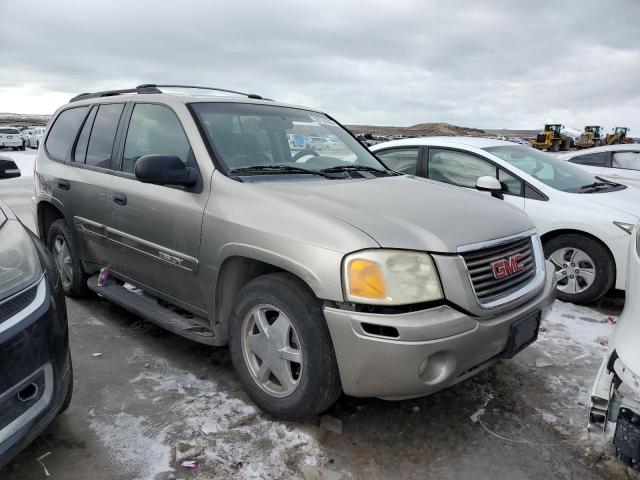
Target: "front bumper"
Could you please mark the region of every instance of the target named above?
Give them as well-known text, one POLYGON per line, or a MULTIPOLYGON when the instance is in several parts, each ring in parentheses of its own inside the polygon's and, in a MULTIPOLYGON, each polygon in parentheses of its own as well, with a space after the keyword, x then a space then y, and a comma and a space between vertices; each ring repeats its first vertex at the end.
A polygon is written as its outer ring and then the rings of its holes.
POLYGON ((506 349, 511 326, 514 322, 537 310, 541 310, 543 319, 550 310, 555 297, 554 269, 549 266, 546 270, 544 288, 534 297, 515 309, 487 318, 473 317, 446 305, 416 312, 393 315, 362 313, 326 307, 324 313, 330 332, 337 360, 344 392, 349 395, 360 397, 377 397, 396 400, 427 395, 448 387, 472 376, 495 362, 506 349), (372 334, 369 325, 392 327, 398 332, 397 337, 391 338, 372 334))
POLYGON ((71 379, 66 310, 63 297, 60 291, 55 291, 45 274, 38 283, 36 296, 29 305, 12 317, 0 323, 0 468, 10 461, 15 455, 38 436, 55 417, 61 408, 71 379))

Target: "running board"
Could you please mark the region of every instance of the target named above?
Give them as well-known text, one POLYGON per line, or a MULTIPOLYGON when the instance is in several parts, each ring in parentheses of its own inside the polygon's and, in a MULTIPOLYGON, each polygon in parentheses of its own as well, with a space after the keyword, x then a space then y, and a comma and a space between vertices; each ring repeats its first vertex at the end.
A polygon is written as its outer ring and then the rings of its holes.
POLYGON ((108 280, 106 285, 98 286, 98 274, 88 279, 87 284, 90 289, 98 295, 159 326, 176 334, 197 342, 209 345, 215 345, 214 334, 208 326, 208 321, 204 318, 195 315, 191 318, 187 318, 159 304, 155 297, 143 292, 135 293, 126 288, 113 279, 108 280))

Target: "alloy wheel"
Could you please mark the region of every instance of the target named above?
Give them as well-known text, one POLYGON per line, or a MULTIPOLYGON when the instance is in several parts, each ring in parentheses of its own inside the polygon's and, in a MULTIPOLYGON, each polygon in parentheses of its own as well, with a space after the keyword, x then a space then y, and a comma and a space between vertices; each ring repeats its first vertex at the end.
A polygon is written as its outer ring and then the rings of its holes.
POLYGON ((565 247, 555 251, 548 259, 555 265, 555 275, 558 282, 557 289, 567 294, 576 294, 581 293, 588 289, 594 283, 596 276, 596 269, 595 264, 591 257, 582 250, 572 247, 565 247))
POLYGON ((264 391, 272 396, 280 398, 286 397, 292 394, 298 386, 303 372, 303 359, 301 345, 296 331, 292 323, 285 313, 273 305, 259 305, 254 307, 248 312, 243 321, 241 342, 244 361, 254 382, 264 391))

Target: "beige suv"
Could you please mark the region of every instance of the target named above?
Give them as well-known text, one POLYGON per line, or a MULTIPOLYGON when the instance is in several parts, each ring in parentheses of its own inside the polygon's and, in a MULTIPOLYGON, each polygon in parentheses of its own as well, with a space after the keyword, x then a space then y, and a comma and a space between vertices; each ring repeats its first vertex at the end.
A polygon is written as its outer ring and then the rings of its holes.
POLYGON ((217 346, 229 344, 233 363, 246 390, 258 405, 277 416, 298 418, 326 410, 340 394, 398 399, 425 395, 462 381, 502 358, 510 358, 537 338, 538 326, 554 299, 553 269, 546 268, 538 235, 525 213, 482 192, 468 192, 391 171, 330 116, 314 110, 281 104, 253 95, 207 88, 199 96, 165 92, 167 88, 185 92, 185 87, 144 85, 132 89, 80 95, 56 111, 37 157, 34 212, 40 234, 55 255, 66 294, 79 297, 89 289, 159 325, 195 341, 217 346), (292 136, 332 138, 332 150, 317 152, 306 142, 289 142, 292 136))

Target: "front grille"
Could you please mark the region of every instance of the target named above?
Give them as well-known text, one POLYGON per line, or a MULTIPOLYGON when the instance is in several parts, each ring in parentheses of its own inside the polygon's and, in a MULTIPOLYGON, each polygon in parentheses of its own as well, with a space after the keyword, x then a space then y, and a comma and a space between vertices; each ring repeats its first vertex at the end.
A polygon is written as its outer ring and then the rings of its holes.
POLYGON ((25 308, 34 301, 37 293, 37 284, 31 288, 20 293, 4 303, 0 304, 0 323, 4 322, 25 308))
POLYGON ((536 138, 536 142, 541 143, 545 143, 546 141, 546 135, 544 134, 538 134, 536 138))
POLYGON ((531 236, 496 246, 473 251, 465 252, 461 254, 465 261, 476 297, 481 304, 498 300, 524 287, 534 278, 536 271, 536 262, 531 236), (513 273, 501 279, 496 279, 493 270, 493 262, 513 257, 519 255, 523 256, 519 261, 524 267, 521 271, 513 273))
POLYGON ((588 135, 584 134, 580 136, 579 141, 583 143, 586 143, 590 141, 590 139, 588 135))

